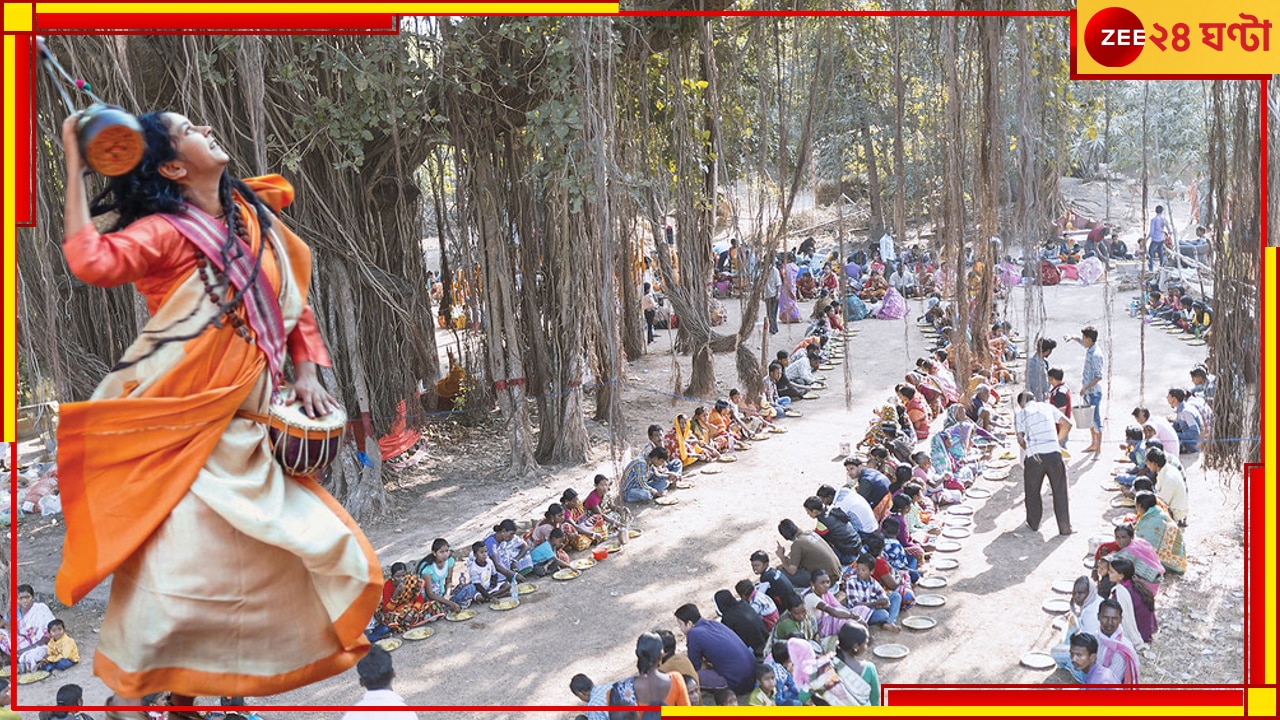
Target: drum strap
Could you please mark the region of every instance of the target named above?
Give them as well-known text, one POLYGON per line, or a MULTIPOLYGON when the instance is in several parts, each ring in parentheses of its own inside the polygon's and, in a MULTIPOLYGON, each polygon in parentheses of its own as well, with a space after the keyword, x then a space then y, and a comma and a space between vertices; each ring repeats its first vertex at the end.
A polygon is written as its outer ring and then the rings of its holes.
POLYGON ((269 416, 251 412, 247 410, 237 410, 235 416, 265 425, 270 425, 269 416))

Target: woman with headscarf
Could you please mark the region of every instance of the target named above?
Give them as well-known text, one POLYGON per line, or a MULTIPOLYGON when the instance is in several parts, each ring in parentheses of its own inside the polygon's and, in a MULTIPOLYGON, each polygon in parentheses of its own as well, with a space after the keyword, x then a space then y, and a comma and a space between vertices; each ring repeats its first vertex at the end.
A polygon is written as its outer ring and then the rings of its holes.
POLYGON ((1072 673, 1078 681, 1083 682, 1084 674, 1075 669, 1070 659, 1070 640, 1076 633, 1085 632, 1097 637, 1101 632, 1098 616, 1098 609, 1103 599, 1099 594, 1093 581, 1088 576, 1080 576, 1075 581, 1070 601, 1070 610, 1066 616, 1067 626, 1064 632, 1062 642, 1050 651, 1058 666, 1066 669, 1072 673))
POLYGON ((1134 525, 1134 536, 1144 540, 1155 549, 1156 555, 1166 571, 1182 574, 1186 571, 1187 561, 1182 529, 1159 504, 1156 494, 1147 492, 1140 492, 1135 495, 1135 506, 1139 515, 1134 525))

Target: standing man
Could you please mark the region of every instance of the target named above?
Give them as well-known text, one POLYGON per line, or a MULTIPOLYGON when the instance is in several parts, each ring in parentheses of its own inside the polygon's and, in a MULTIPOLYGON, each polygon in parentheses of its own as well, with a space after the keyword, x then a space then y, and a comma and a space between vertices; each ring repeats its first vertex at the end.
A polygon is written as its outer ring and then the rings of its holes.
POLYGON ((1080 392, 1083 405, 1093 407, 1093 415, 1091 427, 1091 445, 1083 451, 1087 453, 1101 453, 1102 425, 1101 412, 1100 408, 1102 397, 1101 383, 1104 360, 1096 345, 1098 332, 1092 325, 1081 329, 1081 336, 1073 339, 1081 343, 1086 349, 1080 392))
POLYGON ((778 296, 782 284, 778 261, 775 259, 769 266, 764 291, 767 314, 770 334, 777 334, 778 330, 777 325, 778 308, 779 304, 778 296))
POLYGON ((655 338, 654 326, 656 315, 657 307, 657 301, 650 282, 643 283, 642 307, 646 325, 647 335, 647 343, 651 344, 655 338))
POLYGON ((897 260, 894 248, 894 240, 888 229, 879 240, 879 250, 882 262, 886 268, 891 267, 897 260))
POLYGON ((1043 511, 1041 494, 1044 478, 1048 475, 1055 514, 1060 534, 1067 535, 1073 532, 1070 522, 1067 477, 1058 442, 1058 434, 1063 424, 1070 426, 1071 421, 1050 404, 1034 400, 1029 390, 1018 394, 1017 402, 1020 409, 1015 415, 1014 422, 1018 443, 1024 451, 1024 482, 1026 521, 1029 529, 1038 531, 1043 511))
POLYGON ((1035 352, 1029 359, 1027 366, 1027 381, 1028 389, 1036 401, 1046 401, 1050 389, 1047 376, 1049 365, 1048 359, 1057 345, 1056 341, 1051 338, 1040 338, 1037 343, 1035 352))
POLYGON ((1166 235, 1171 235, 1172 231, 1167 219, 1163 214, 1164 206, 1157 205, 1155 209, 1156 214, 1150 221, 1147 250, 1148 272, 1153 272, 1154 259, 1158 254, 1160 265, 1165 263, 1165 241, 1166 235))

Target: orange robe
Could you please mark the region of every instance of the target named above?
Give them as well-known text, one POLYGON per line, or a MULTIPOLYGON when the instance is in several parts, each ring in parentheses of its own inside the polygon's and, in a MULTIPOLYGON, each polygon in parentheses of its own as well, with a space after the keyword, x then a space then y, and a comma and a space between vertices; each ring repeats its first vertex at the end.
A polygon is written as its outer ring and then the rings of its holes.
MULTIPOLYGON (((137 363, 109 373, 89 401, 61 405, 58 462, 67 532, 55 590, 68 606, 80 600, 109 575, 115 574, 93 671, 119 695, 135 697, 163 689, 186 695, 271 695, 314 682, 351 668, 369 647, 363 631, 378 604, 383 584, 377 557, 350 515, 310 477, 286 478, 270 456, 265 427, 237 415, 238 410, 265 413, 272 387, 264 355, 226 324, 221 329, 205 324, 216 312, 194 272, 197 250, 163 218, 149 215, 119 232, 101 235, 90 225, 65 240, 64 249, 72 273, 89 283, 108 287, 133 282, 154 316, 123 358, 137 363), (157 335, 205 329, 191 340, 160 345, 145 359, 157 335)), ((291 358, 327 365, 330 361, 306 298, 311 272, 311 250, 278 220, 273 221, 274 240, 263 237, 250 206, 237 196, 253 252, 266 241, 262 271, 281 298, 291 358)), ((292 200, 292 188, 279 175, 247 181, 266 203, 277 209, 292 200)))

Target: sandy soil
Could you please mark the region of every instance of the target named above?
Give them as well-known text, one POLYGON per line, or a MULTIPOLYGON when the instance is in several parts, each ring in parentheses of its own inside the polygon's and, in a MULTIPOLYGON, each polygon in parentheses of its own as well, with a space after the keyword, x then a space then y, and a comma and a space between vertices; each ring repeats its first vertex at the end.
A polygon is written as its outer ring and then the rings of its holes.
MULTIPOLYGON (((926 344, 912 322, 919 309, 903 321, 863 320, 849 346, 846 365, 828 373, 832 387, 818 400, 800 403, 805 417, 787 421, 792 432, 761 442, 718 475, 695 475, 695 488, 678 492, 679 505, 639 509, 637 524, 645 534, 573 582, 536 581, 540 589, 509 614, 487 610, 466 624, 437 623, 435 637, 396 650, 397 689, 411 704, 486 705, 497 704, 576 705, 567 683, 576 672, 609 682, 632 672, 636 635, 656 627, 677 630, 672 611, 690 600, 710 612, 712 594, 749 575, 748 554, 774 548, 780 518, 808 522, 800 503, 821 484, 841 481, 839 443, 859 441, 869 420, 926 344), (846 380, 853 402, 843 402, 846 380)), ((1031 671, 1017 664, 1022 652, 1051 647, 1060 635, 1041 606, 1055 580, 1080 576, 1091 535, 1111 533, 1111 493, 1103 490, 1133 405, 1139 404, 1139 323, 1125 314, 1130 291, 1105 304, 1103 286, 1081 287, 1069 282, 1045 290, 1044 334, 1058 338, 1092 322, 1100 328, 1107 361, 1105 452, 1096 461, 1079 453, 1070 461, 1071 511, 1077 534, 1057 538, 1051 521, 1037 534, 1024 528, 1019 466, 1006 482, 978 481, 994 495, 975 502, 974 534, 954 556, 961 566, 946 573, 945 607, 908 611, 937 618, 938 628, 872 640, 902 642, 912 650, 904 660, 876 660, 884 683, 1062 683, 1066 675, 1031 671)), ((1195 456, 1185 456, 1193 510, 1186 538, 1192 563, 1185 578, 1168 580, 1157 599, 1161 629, 1143 661, 1143 682, 1241 683, 1242 673, 1242 495, 1240 478, 1204 472, 1195 456)), ((436 536, 447 537, 456 549, 471 544, 502 518, 531 519, 570 485, 585 493, 598 466, 616 476, 608 451, 608 429, 591 423, 599 452, 596 461, 519 485, 502 479, 503 454, 480 429, 443 428, 427 462, 390 485, 391 508, 384 519, 365 528, 384 563, 419 559, 436 536)), ((61 519, 27 518, 19 526, 19 582, 30 582, 79 641, 84 662, 58 677, 19 689, 22 703, 50 703, 58 686, 69 681, 84 685, 88 702, 99 703, 109 692, 91 673, 91 658, 108 591, 105 584, 74 608, 62 608, 51 595, 63 537, 61 519)), ((675 369, 688 378, 688 359, 671 354, 669 333, 662 332, 646 356, 626 368, 625 413, 629 426, 624 442, 637 447, 649 422, 667 423, 695 404, 671 397, 675 369)), ((1187 371, 1206 354, 1159 330, 1145 338, 1145 402, 1163 412, 1165 389, 1188 381, 1187 371)), ((251 703, 336 705, 354 702, 361 695, 354 670, 311 687, 251 703)), ((1064 343, 1052 358, 1076 387, 1084 350, 1064 343)), ((1021 290, 1013 292, 1008 313, 1017 333, 1034 338, 1042 328, 1025 326, 1021 290)), ((736 384, 730 355, 715 358, 721 394, 736 384)), ((770 341, 770 352, 798 341, 804 326, 792 324, 770 341)), ((1089 438, 1079 431, 1069 447, 1082 450, 1089 438)), ((740 316, 736 300, 728 302, 731 324, 740 316)))

